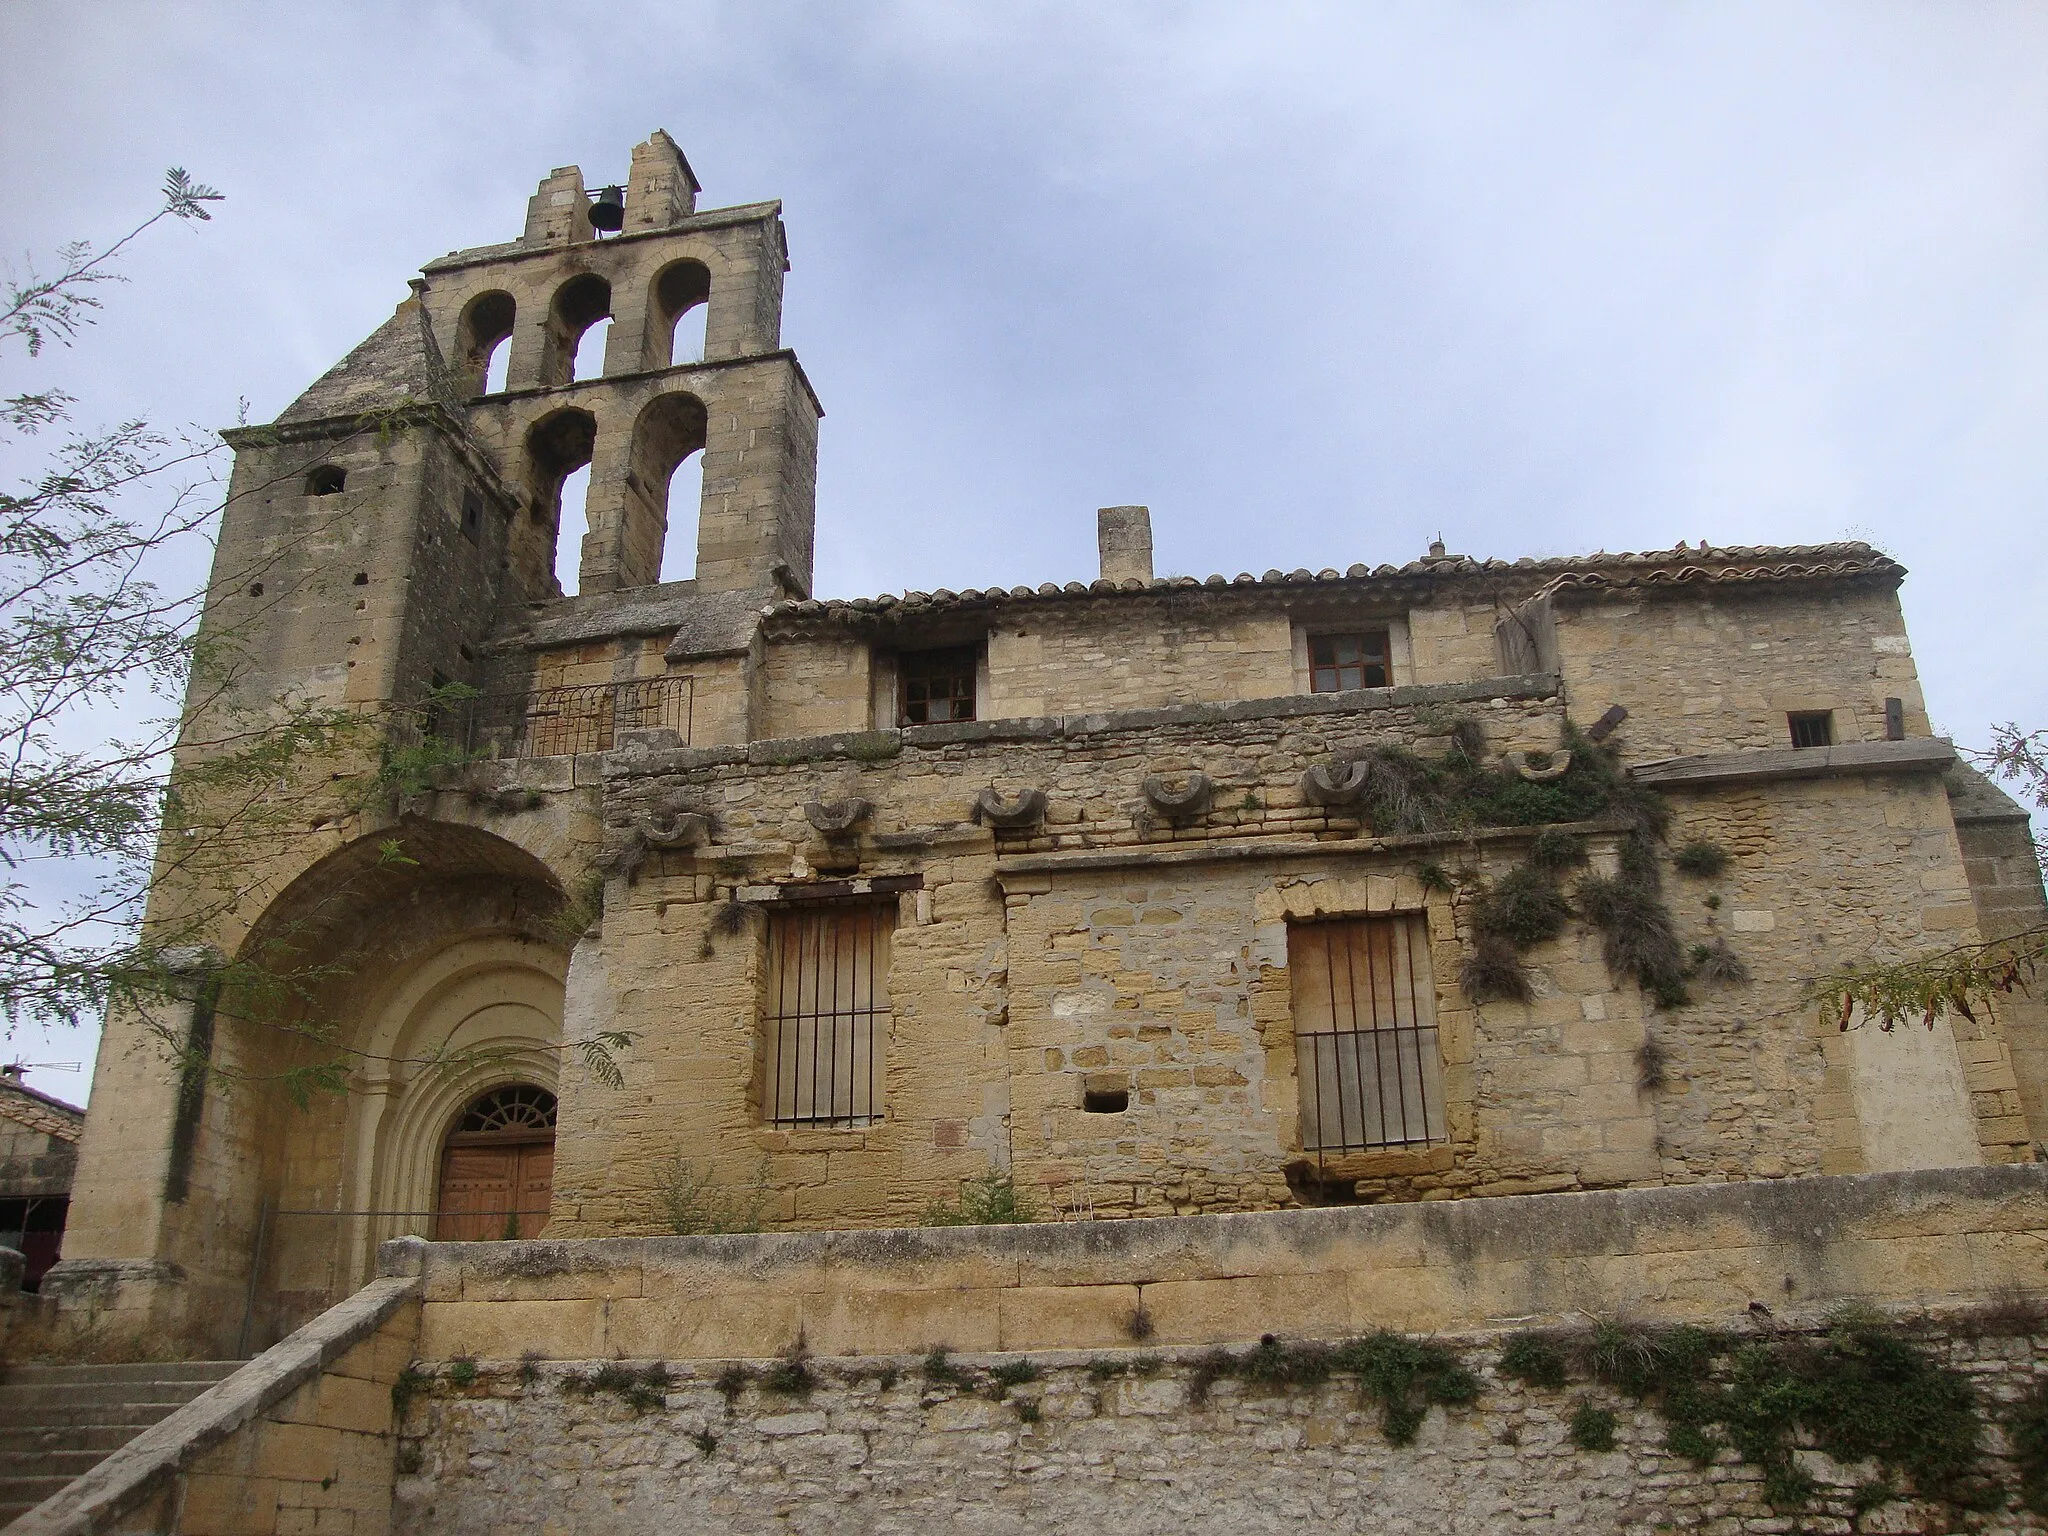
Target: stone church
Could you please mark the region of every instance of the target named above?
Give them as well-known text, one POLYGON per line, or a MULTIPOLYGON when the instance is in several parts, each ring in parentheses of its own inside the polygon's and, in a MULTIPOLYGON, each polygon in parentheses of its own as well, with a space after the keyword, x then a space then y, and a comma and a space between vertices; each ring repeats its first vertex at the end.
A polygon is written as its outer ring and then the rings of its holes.
MULTIPOLYGON (((542 180, 518 238, 429 260, 392 316, 270 424, 227 432, 236 457, 206 624, 247 638, 249 699, 288 695, 357 711, 431 768, 378 799, 318 798, 211 936, 213 962, 288 953, 302 978, 282 1019, 203 975, 156 1020, 109 1019, 59 1262, 42 1287, 196 1355, 248 1356, 372 1283, 387 1239, 457 1242, 902 1228, 1012 1197, 1046 1226, 1335 1207, 1505 1208, 1570 1192, 1660 1191, 2035 1162, 2048 1135, 2048 1025, 2031 1002, 1893 1031, 1818 1014, 1808 989, 1830 969, 2001 936, 2044 920, 2025 814, 1932 734, 1899 604, 1903 567, 1871 546, 1707 547, 1519 560, 1375 549, 1334 523, 1327 569, 1159 577, 1146 507, 1099 510, 1100 569, 1067 582, 841 598, 812 587, 821 402, 779 326, 790 248, 777 202, 701 210, 691 165, 660 132, 634 148, 627 182, 592 193, 572 166, 542 180), (322 1053, 346 1062, 346 1088, 298 1104, 262 1085, 322 1053), (166 1024, 220 1071, 171 1071, 146 1026, 166 1024), (586 534, 563 550, 564 483, 587 469, 586 534)), ((513 1336, 437 1351, 517 1358, 513 1336)))

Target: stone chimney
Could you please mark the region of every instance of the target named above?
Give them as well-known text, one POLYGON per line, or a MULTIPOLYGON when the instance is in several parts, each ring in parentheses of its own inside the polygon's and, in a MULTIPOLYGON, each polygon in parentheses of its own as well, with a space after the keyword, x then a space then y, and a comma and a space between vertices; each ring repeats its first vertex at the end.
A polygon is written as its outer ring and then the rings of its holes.
POLYGON ((1148 583, 1153 579, 1153 557, 1149 510, 1145 505, 1100 508, 1098 512, 1098 538, 1101 578, 1120 583, 1132 578, 1148 583))

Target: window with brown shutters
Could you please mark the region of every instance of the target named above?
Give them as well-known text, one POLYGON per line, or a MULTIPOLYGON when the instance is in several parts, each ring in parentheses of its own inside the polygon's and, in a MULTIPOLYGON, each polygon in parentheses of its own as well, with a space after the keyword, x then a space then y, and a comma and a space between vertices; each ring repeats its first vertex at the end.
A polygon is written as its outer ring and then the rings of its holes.
POLYGON ((1288 936, 1290 981, 1297 1050, 1302 1147, 1308 1151, 1339 1152, 1419 1145, 1446 1140, 1441 1057, 1426 916, 1413 913, 1292 924, 1288 936))
POLYGON ((796 907, 770 913, 764 1004, 763 1118, 776 1125, 861 1124, 882 1118, 882 1075, 890 1018, 888 979, 895 906, 888 902, 861 901, 796 907))

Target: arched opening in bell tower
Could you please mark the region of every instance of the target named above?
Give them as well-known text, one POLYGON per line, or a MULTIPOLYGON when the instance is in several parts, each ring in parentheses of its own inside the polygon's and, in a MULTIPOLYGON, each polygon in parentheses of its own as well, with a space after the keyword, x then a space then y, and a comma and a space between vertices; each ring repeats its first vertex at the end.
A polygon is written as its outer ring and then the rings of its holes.
POLYGON ((702 450, 706 442, 707 414, 704 404, 693 394, 677 393, 659 396, 642 410, 634 425, 631 478, 628 483, 627 553, 629 566, 646 573, 641 579, 679 580, 694 577, 696 566, 697 524, 702 491, 702 450))
POLYGON ((653 280, 648 311, 648 330, 642 365, 652 369, 703 362, 711 276, 704 263, 687 257, 664 266, 653 280))
POLYGON ((522 572, 529 592, 537 595, 544 590, 575 591, 583 535, 587 529, 585 501, 596 438, 596 418, 588 411, 567 406, 544 417, 527 432, 526 443, 528 510, 525 529, 531 548, 522 560, 533 568, 522 572))
POLYGON ((573 381, 580 344, 588 331, 611 318, 611 286, 607 280, 591 272, 570 279, 557 289, 549 309, 540 381, 545 386, 561 386, 573 381))

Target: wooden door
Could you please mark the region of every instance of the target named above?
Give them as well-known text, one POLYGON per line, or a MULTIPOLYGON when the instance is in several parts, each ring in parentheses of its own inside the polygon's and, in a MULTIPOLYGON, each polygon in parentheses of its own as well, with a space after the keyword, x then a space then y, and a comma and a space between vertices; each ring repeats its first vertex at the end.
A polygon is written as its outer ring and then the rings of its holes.
POLYGON ((445 1241, 470 1241, 536 1237, 548 1223, 554 1149, 552 1139, 458 1136, 451 1138, 443 1158, 436 1238, 445 1241))

